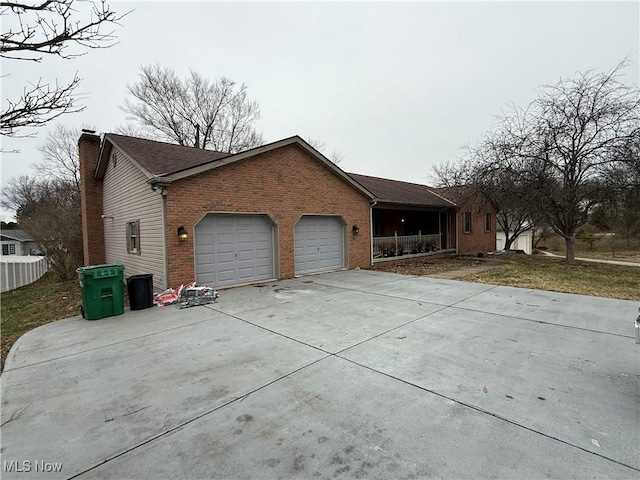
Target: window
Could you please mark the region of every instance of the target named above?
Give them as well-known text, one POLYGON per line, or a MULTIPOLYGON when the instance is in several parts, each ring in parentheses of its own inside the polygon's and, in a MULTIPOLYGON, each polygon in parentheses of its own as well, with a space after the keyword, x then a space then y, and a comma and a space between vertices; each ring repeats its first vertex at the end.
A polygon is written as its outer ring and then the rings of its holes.
POLYGON ((471 233, 472 229, 471 212, 464 212, 464 233, 471 233))
POLYGON ((139 219, 138 221, 128 222, 126 236, 127 234, 127 249, 128 253, 140 254, 140 236, 139 219))
POLYGON ((485 231, 487 232, 491 232, 492 230, 492 228, 491 213, 486 213, 485 216, 485 231))
POLYGON ((16 245, 14 244, 3 244, 2 247, 2 254, 5 255, 15 255, 16 253, 16 245))

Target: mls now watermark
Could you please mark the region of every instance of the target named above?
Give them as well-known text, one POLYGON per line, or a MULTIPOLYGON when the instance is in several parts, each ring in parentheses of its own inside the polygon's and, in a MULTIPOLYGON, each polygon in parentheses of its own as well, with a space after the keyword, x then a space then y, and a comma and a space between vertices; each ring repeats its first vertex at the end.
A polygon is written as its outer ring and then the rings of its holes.
POLYGON ((3 461, 3 472, 15 472, 20 473, 37 472, 46 473, 61 472, 63 468, 63 463, 58 463, 42 461, 3 461))

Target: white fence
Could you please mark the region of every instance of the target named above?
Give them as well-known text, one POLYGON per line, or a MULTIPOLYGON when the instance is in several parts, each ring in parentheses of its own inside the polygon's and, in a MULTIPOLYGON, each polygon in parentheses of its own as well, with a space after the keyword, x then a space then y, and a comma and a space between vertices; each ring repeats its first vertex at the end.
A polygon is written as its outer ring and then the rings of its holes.
POLYGON ((3 292, 15 289, 34 282, 44 275, 47 271, 48 265, 45 257, 39 256, 25 256, 10 255, 6 256, 0 256, 0 291, 3 292))
POLYGON ((404 255, 409 254, 426 253, 441 249, 441 234, 424 235, 420 235, 405 236, 373 237, 373 246, 374 258, 379 258, 404 255))

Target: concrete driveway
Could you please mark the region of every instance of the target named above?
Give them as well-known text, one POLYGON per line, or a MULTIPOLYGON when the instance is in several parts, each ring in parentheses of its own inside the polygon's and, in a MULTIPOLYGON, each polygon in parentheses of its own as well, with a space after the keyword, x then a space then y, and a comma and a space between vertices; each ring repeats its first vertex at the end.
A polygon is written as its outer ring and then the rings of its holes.
POLYGON ((2 377, 2 478, 268 478, 640 478, 640 351, 632 337, 638 302, 633 302, 357 270, 313 276, 223 291, 218 304, 181 310, 157 307, 91 322, 77 317, 43 326, 23 336, 14 346, 2 377))

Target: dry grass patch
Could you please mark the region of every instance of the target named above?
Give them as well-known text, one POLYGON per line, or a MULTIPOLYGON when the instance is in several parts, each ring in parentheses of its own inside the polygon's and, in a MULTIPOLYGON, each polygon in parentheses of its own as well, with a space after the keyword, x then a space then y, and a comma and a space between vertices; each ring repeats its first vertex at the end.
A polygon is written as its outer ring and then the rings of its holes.
POLYGON ((438 273, 457 270, 484 264, 484 261, 480 259, 466 258, 449 256, 445 257, 425 257, 390 261, 375 263, 371 269, 373 270, 400 274, 426 276, 438 273))
POLYGON ((0 294, 0 314, 2 320, 0 324, 1 342, 1 362, 0 369, 4 368, 5 361, 11 347, 24 333, 37 327, 53 321, 78 315, 82 301, 80 288, 78 280, 63 282, 56 281, 50 272, 32 284, 0 294))
POLYGON ((464 276, 460 280, 536 289, 628 300, 640 300, 640 268, 577 261, 570 265, 563 259, 539 256, 509 255, 500 258, 507 260, 507 264, 485 272, 464 276))

